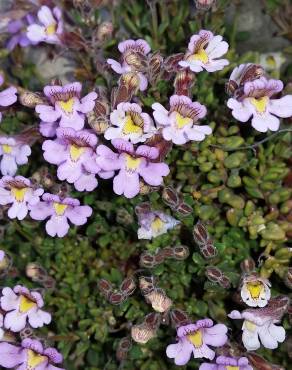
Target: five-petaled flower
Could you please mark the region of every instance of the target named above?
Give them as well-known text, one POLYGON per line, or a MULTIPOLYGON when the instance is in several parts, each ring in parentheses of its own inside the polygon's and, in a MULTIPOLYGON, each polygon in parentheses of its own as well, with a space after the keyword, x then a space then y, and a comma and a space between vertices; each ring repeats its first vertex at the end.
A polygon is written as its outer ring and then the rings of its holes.
POLYGON ((81 207, 79 200, 72 198, 67 197, 63 199, 56 195, 45 193, 42 197, 42 201, 33 206, 30 206, 30 215, 32 219, 39 220, 44 220, 49 217, 49 219, 46 224, 46 230, 48 234, 53 237, 57 235, 59 237, 64 237, 68 232, 69 228, 68 219, 72 222, 71 223, 78 226, 86 224, 87 218, 91 216, 92 212, 92 208, 86 205, 81 207))
POLYGON ((31 370, 65 370, 62 368, 54 366, 62 363, 63 359, 62 355, 54 348, 51 347, 45 348, 41 342, 37 340, 28 338, 22 341, 20 346, 12 344, 5 342, 0 343, 0 365, 5 368, 16 368, 16 366, 18 370, 24 369, 31 370))
POLYGON ((271 284, 267 279, 261 277, 254 273, 246 276, 242 279, 241 292, 241 296, 243 300, 248 306, 253 307, 262 307, 266 306, 271 296, 270 288, 271 284))
POLYGON ((172 344, 167 347, 166 352, 167 356, 174 359, 176 365, 185 365, 190 359, 192 353, 195 358, 207 358, 211 360, 215 358, 215 352, 207 346, 209 345, 215 347, 223 346, 227 340, 227 327, 223 324, 213 325, 213 320, 205 318, 207 319, 199 320, 194 324, 190 324, 182 326, 177 329, 177 337, 178 341, 176 344, 172 344))
POLYGON ((138 239, 151 239, 163 234, 167 232, 168 230, 173 228, 180 223, 179 221, 167 214, 163 212, 149 209, 144 211, 137 214, 138 218, 139 228, 137 232, 138 236, 138 239))
POLYGON ((7 175, 14 176, 17 170, 17 165, 22 165, 28 163, 28 156, 30 156, 31 152, 30 146, 20 140, 16 138, 10 137, 0 136, 0 157, 2 156, 0 168, 2 175, 7 175))
POLYGON ((228 49, 228 43, 221 40, 223 39, 221 35, 214 36, 212 32, 206 30, 202 30, 197 34, 192 36, 188 45, 188 50, 183 60, 179 62, 180 67, 188 68, 195 73, 203 71, 203 68, 209 72, 214 72, 222 69, 230 63, 227 59, 218 59, 226 53, 228 49))
POLYGON ((167 164, 161 162, 157 163, 153 162, 158 158, 159 154, 158 149, 144 145, 140 145, 135 150, 133 144, 122 139, 115 139, 110 142, 117 149, 118 153, 114 152, 105 145, 98 146, 96 151, 97 155, 97 164, 105 171, 113 171, 117 170, 120 172, 115 177, 113 181, 113 189, 115 193, 119 195, 123 194, 128 198, 133 198, 139 193, 140 189, 139 179, 142 177, 146 183, 152 186, 157 186, 161 185, 163 181, 163 177, 169 175, 169 168, 167 164))
POLYGON ((108 140, 114 139, 118 138, 128 140, 135 144, 139 142, 143 142, 155 134, 156 129, 150 116, 146 113, 142 112, 142 108, 138 104, 134 103, 130 103, 122 102, 117 107, 110 115, 110 120, 113 126, 109 128, 105 131, 104 137, 108 140))
MULTIPOLYGON (((44 86, 44 93, 48 100, 48 105, 42 104, 38 104, 35 109, 42 121, 49 123, 57 122, 60 118, 59 126, 63 127, 70 127, 76 130, 80 130, 83 129, 85 121, 85 113, 88 113, 93 110, 97 95, 94 91, 81 98, 82 85, 78 82, 74 82, 63 86, 54 85, 52 86, 44 86)), ((50 130, 52 127, 50 124, 50 130)))
POLYGON ((22 18, 16 20, 12 20, 8 23, 7 30, 11 35, 13 35, 8 41, 6 46, 8 50, 12 50, 18 45, 21 47, 26 47, 32 44, 36 44, 36 43, 29 40, 26 34, 27 32, 27 26, 33 23, 34 23, 35 19, 34 18, 31 14, 28 14, 22 18))
MULTIPOLYGON (((17 101, 17 95, 16 97, 17 89, 14 87, 9 87, 0 92, 0 107, 5 107, 9 106, 13 104, 17 101)), ((0 73, 0 86, 3 84, 4 80, 3 76, 0 73)), ((2 114, 0 111, 0 123, 2 119, 2 114)))
POLYGON ((280 121, 278 117, 285 118, 292 116, 292 95, 287 95, 278 99, 272 99, 272 97, 283 90, 283 84, 281 80, 269 79, 265 77, 261 77, 253 81, 249 81, 244 84, 243 91, 243 95, 238 99, 230 98, 227 103, 227 105, 232 111, 232 116, 241 122, 247 122, 252 116, 251 124, 253 128, 260 132, 267 132, 268 130, 277 131, 280 125, 280 121))
POLYGON ((249 363, 248 358, 244 357, 236 358, 234 357, 220 356, 216 358, 216 363, 204 363, 200 365, 199 370, 253 370, 252 366, 249 365, 249 363))
POLYGON ((232 319, 242 319, 244 320, 242 328, 243 331, 242 336, 242 340, 245 347, 248 351, 254 351, 260 348, 260 341, 265 348, 272 349, 276 349, 278 346, 278 342, 282 343, 285 339, 285 330, 282 326, 274 325, 280 321, 280 318, 276 310, 272 310, 268 305, 267 307, 254 309, 247 309, 240 313, 239 311, 233 310, 228 316, 232 319))
POLYGON ((189 141, 200 141, 204 140, 206 135, 210 135, 212 133, 212 129, 208 125, 202 126, 197 124, 198 120, 205 117, 207 111, 205 106, 197 102, 192 102, 189 97, 181 95, 174 95, 170 97, 170 108, 168 112, 160 103, 155 103, 151 106, 154 110, 153 114, 156 122, 159 128, 162 128, 162 134, 164 139, 179 145, 184 144, 189 141))
POLYGON ((21 176, 12 177, 10 176, 3 176, 0 180, 0 205, 5 205, 12 204, 8 211, 8 217, 12 219, 16 218, 19 220, 23 220, 27 216, 28 210, 29 205, 34 205, 38 203, 42 194, 43 194, 44 190, 40 188, 34 188, 31 183, 30 180, 21 176))
POLYGON ((44 306, 43 298, 39 292, 29 290, 23 286, 18 285, 13 288, 5 287, 2 291, 2 295, 0 302, 1 309, 5 311, 4 324, 5 328, 14 332, 19 332, 25 328, 27 321, 31 327, 38 328, 50 323, 51 321, 51 314, 40 309, 44 306))
POLYGON ((50 163, 58 165, 57 177, 61 180, 66 180, 70 183, 73 183, 75 187, 78 191, 92 191, 97 187, 98 183, 95 175, 97 172, 101 178, 109 178, 115 175, 113 171, 108 172, 102 171, 100 167, 96 164, 96 155, 95 151, 97 143, 97 139, 96 135, 86 130, 76 131, 71 128, 58 128, 56 132, 57 134, 57 139, 53 140, 47 140, 43 143, 44 159, 50 163))
POLYGON ((35 23, 31 24, 27 27, 27 37, 30 41, 34 43, 45 42, 51 44, 60 44, 61 42, 60 37, 63 32, 63 27, 62 12, 60 8, 56 7, 52 10, 48 7, 44 5, 39 10, 37 14, 38 19, 39 23, 35 23))
POLYGON ((150 46, 145 40, 141 39, 135 41, 130 39, 121 42, 118 44, 118 48, 122 55, 120 63, 113 59, 107 59, 107 62, 116 73, 123 75, 129 73, 129 72, 136 73, 139 79, 139 89, 142 91, 146 90, 148 83, 147 77, 143 74, 145 66, 143 62, 147 55, 151 50, 150 46))

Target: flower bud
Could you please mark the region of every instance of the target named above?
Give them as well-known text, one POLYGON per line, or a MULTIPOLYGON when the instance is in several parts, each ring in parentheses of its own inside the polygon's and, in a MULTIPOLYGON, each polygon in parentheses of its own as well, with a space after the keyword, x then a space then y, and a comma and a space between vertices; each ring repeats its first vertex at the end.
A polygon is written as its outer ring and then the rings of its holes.
POLYGON ((172 304, 172 303, 171 299, 166 296, 165 292, 161 289, 154 289, 153 291, 148 294, 145 295, 145 299, 151 304, 153 309, 157 312, 162 313, 168 311, 172 304))
POLYGON ((206 10, 208 10, 215 4, 216 0, 195 0, 195 4, 198 10, 208 11, 206 10))
POLYGON ((284 277, 284 282, 287 287, 292 290, 292 267, 289 267, 284 277))
POLYGON ((97 39, 99 42, 103 42, 111 37, 111 36, 113 32, 113 24, 110 22, 102 22, 99 26, 97 30, 97 39))
POLYGON ((132 346, 131 339, 128 337, 124 337, 119 341, 116 352, 116 357, 118 361, 123 361, 127 359, 127 357, 128 353, 132 346))
POLYGON ((131 329, 131 336, 134 341, 141 344, 146 344, 148 341, 156 336, 156 330, 147 325, 142 324, 140 325, 134 325, 131 329))
POLYGON ((43 95, 39 93, 35 93, 24 89, 19 87, 18 89, 19 93, 19 100, 22 105, 29 108, 36 108, 34 107, 38 104, 46 104, 47 101, 43 95))

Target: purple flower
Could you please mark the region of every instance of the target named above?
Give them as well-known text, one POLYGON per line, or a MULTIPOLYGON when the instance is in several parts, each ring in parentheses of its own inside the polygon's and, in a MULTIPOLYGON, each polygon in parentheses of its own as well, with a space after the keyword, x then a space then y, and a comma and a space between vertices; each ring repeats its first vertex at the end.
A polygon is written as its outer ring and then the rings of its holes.
POLYGON ((213 321, 210 319, 202 319, 193 324, 182 326, 177 329, 177 337, 178 341, 176 344, 172 344, 167 347, 166 352, 167 356, 174 359, 176 365, 185 365, 190 359, 192 353, 195 358, 207 358, 211 360, 215 357, 215 352, 208 347, 208 345, 215 347, 223 346, 227 340, 227 327, 223 324, 213 325, 213 321))
POLYGON ((107 59, 107 62, 115 72, 122 75, 131 72, 137 73, 140 83, 139 89, 142 91, 146 90, 148 83, 147 77, 142 73, 143 69, 143 65, 142 60, 151 50, 150 46, 145 40, 141 39, 135 41, 130 39, 119 43, 118 48, 122 55, 120 63, 113 59, 107 59))
POLYGON ((7 27, 8 32, 13 35, 9 40, 7 44, 7 49, 11 51, 18 45, 22 47, 26 47, 32 44, 35 45, 36 43, 29 40, 26 34, 27 30, 27 26, 33 23, 35 19, 32 15, 29 14, 24 17, 20 19, 10 21, 7 27))
POLYGON ((5 255, 6 255, 4 251, 0 249, 0 264, 1 264, 3 260, 4 262, 5 255))
POLYGON ((97 163, 103 170, 108 171, 119 170, 119 174, 115 176, 113 183, 113 189, 116 194, 120 195, 124 194, 128 198, 133 198, 138 194, 140 190, 139 180, 141 176, 146 183, 152 186, 158 186, 162 184, 163 180, 163 176, 167 176, 169 172, 169 168, 167 164, 163 163, 153 163, 159 156, 158 149, 144 145, 141 145, 135 150, 133 144, 121 139, 112 139, 112 145, 118 150, 117 154, 107 147, 103 145, 97 146, 97 163))
POLYGON ((229 61, 225 59, 217 59, 226 53, 228 49, 228 43, 222 40, 222 36, 218 35, 214 36, 212 32, 206 30, 202 30, 197 34, 192 36, 188 45, 188 50, 183 61, 178 62, 181 67, 189 68, 195 73, 203 71, 203 68, 209 72, 214 72, 222 69, 229 64, 229 61))
POLYGON ((201 364, 199 370, 253 370, 252 366, 249 365, 249 360, 245 357, 236 358, 232 357, 220 356, 216 358, 216 363, 205 363, 201 364))
POLYGON ((51 44, 61 44, 60 37, 63 32, 62 12, 59 7, 54 7, 52 11, 48 6, 42 6, 37 14, 38 18, 40 24, 35 23, 31 24, 27 27, 27 37, 30 41, 34 43, 45 42, 51 44))
POLYGON ((173 228, 180 223, 179 221, 165 213, 160 211, 151 210, 150 205, 144 203, 140 206, 136 206, 136 213, 138 218, 138 222, 140 227, 138 230, 138 239, 151 239, 163 234, 167 232, 168 230, 173 228))
POLYGON ((243 95, 238 99, 230 98, 227 103, 227 105, 232 111, 233 117, 242 122, 247 122, 252 117, 251 125, 259 132, 267 132, 268 130, 275 131, 279 130, 280 121, 278 117, 286 118, 292 116, 292 95, 287 95, 279 99, 270 99, 283 90, 283 84, 281 80, 268 79, 264 77, 261 77, 253 81, 249 81, 244 84, 243 91, 243 95))
POLYGON ((0 180, 0 205, 12 204, 8 211, 8 217, 12 219, 16 218, 19 220, 23 220, 26 216, 28 212, 28 206, 37 204, 41 195, 43 194, 44 190, 40 188, 36 189, 32 187, 30 180, 20 176, 13 177, 9 176, 3 176, 0 180))
POLYGON ((110 119, 113 126, 106 130, 104 136, 107 140, 116 139, 118 138, 128 140, 135 144, 139 142, 143 142, 155 134, 156 129, 150 116, 146 113, 144 113, 139 105, 134 103, 127 103, 123 102, 123 103, 118 104, 117 108, 110 115, 110 119))
MULTIPOLYGON (((0 107, 5 107, 9 106, 13 104, 17 101, 17 95, 16 97, 17 89, 14 87, 10 87, 0 92, 0 107)), ((3 76, 0 73, 0 86, 3 84, 4 80, 3 76)), ((0 123, 2 119, 2 114, 0 111, 0 123)))
POLYGON ((53 237, 57 235, 59 237, 64 237, 68 233, 69 227, 68 220, 75 225, 79 226, 86 224, 87 218, 91 216, 92 212, 92 208, 86 205, 81 207, 79 200, 71 198, 67 198, 61 199, 59 196, 47 193, 42 196, 42 201, 35 205, 30 207, 30 216, 35 220, 44 220, 49 217, 50 217, 46 224, 46 230, 48 234, 53 237))
POLYGON ((55 137, 56 135, 56 131, 59 126, 58 122, 47 122, 41 121, 39 126, 39 130, 41 134, 45 137, 55 137))
POLYGON ((28 338, 23 340, 20 346, 15 345, 5 342, 0 343, 0 365, 5 368, 16 368, 16 366, 18 370, 23 370, 27 369, 34 370, 65 370, 65 369, 57 367, 54 365, 62 363, 63 359, 62 355, 54 348, 50 347, 44 348, 40 341, 28 338))
POLYGON ((284 342, 286 334, 285 333, 285 329, 279 325, 275 325, 275 323, 279 323, 288 305, 289 301, 287 297, 283 297, 284 305, 280 302, 280 304, 277 303, 278 297, 277 297, 270 300, 268 306, 263 308, 247 309, 241 312, 234 310, 227 316, 233 319, 242 319, 244 320, 242 328, 243 331, 242 336, 242 340, 245 347, 248 351, 254 351, 261 347, 260 341, 265 348, 272 349, 276 349, 278 346, 278 342, 280 343, 284 342))
POLYGON ((81 99, 82 84, 78 82, 74 82, 63 86, 59 86, 55 85, 51 86, 45 86, 44 93, 50 103, 48 105, 38 104, 35 109, 39 114, 42 121, 50 123, 56 122, 60 119, 59 125, 62 127, 70 127, 79 130, 84 128, 85 114, 93 110, 97 96, 95 92, 90 93, 81 99))
POLYGON ((31 327, 38 328, 50 323, 51 321, 51 314, 40 309, 45 305, 43 299, 40 293, 28 290, 26 287, 18 285, 13 288, 5 287, 2 291, 2 296, 0 300, 1 309, 5 311, 4 324, 5 328, 14 332, 19 332, 26 327, 27 320, 31 327))
POLYGON ((47 140, 43 143, 44 157, 47 162, 58 165, 57 177, 61 180, 66 180, 70 183, 73 183, 75 187, 78 191, 92 191, 97 187, 98 183, 95 177, 96 172, 103 178, 108 178, 114 175, 113 171, 108 172, 102 171, 100 167, 96 164, 96 155, 95 151, 97 143, 97 136, 85 130, 77 131, 71 128, 58 128, 56 132, 57 134, 57 139, 53 140, 47 140))
POLYGON ((0 168, 2 175, 14 176, 17 170, 17 166, 25 164, 28 162, 28 157, 31 153, 30 146, 15 138, 11 137, 0 136, 0 159, 2 155, 0 166, 0 168))
POLYGON ((184 144, 189 141, 201 141, 205 139, 205 136, 211 134, 212 130, 208 125, 202 126, 197 124, 199 119, 205 117, 207 111, 205 106, 197 102, 192 102, 189 97, 181 95, 174 95, 170 97, 170 108, 168 112, 160 103, 154 103, 152 107, 154 111, 153 115, 157 124, 162 128, 162 134, 164 139, 179 145, 184 144))

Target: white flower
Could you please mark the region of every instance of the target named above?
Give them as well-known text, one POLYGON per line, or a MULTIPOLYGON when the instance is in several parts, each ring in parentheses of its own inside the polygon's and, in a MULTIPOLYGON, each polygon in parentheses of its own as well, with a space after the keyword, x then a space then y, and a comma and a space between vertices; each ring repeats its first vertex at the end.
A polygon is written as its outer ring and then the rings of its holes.
POLYGON ((241 313, 236 310, 232 311, 228 316, 233 319, 242 319, 244 320, 242 328, 243 331, 242 336, 242 340, 245 347, 248 351, 253 351, 258 349, 262 345, 266 348, 271 349, 275 349, 278 347, 278 343, 284 342, 285 338, 285 330, 282 326, 274 324, 279 322, 285 310, 288 306, 289 299, 285 297, 286 303, 284 310, 280 307, 280 309, 275 304, 276 298, 268 307, 255 309, 249 309, 245 310, 241 313))
POLYGON ((205 139, 206 135, 210 135, 212 131, 211 127, 207 125, 199 125, 197 121, 205 116, 207 111, 205 106, 197 102, 192 102, 189 97, 181 95, 174 95, 170 97, 170 107, 169 111, 163 107, 160 103, 155 103, 152 105, 154 118, 159 128, 162 128, 162 134, 164 139, 168 141, 172 141, 174 144, 181 145, 189 141, 201 141, 205 139))
POLYGON ((51 314, 40 309, 44 304, 42 297, 39 292, 31 291, 22 286, 18 285, 13 288, 5 287, 2 291, 2 296, 0 300, 0 305, 3 310, 7 312, 4 319, 4 326, 5 328, 14 332, 19 332, 25 328, 27 320, 32 328, 38 328, 50 323, 51 321, 51 314))
POLYGON ((203 68, 209 72, 214 72, 222 69, 229 64, 229 61, 225 59, 216 59, 222 56, 227 52, 229 46, 227 42, 223 41, 222 36, 218 35, 214 36, 212 32, 206 30, 202 30, 197 34, 192 36, 189 43, 188 47, 188 51, 185 56, 183 61, 179 61, 179 65, 183 67, 188 68, 195 73, 203 71, 203 68))
POLYGON ((273 95, 277 94, 283 90, 283 85, 282 81, 272 79, 268 80, 264 77, 261 77, 253 81, 249 81, 244 84, 243 95, 238 99, 230 98, 227 103, 227 106, 232 110, 232 114, 234 118, 242 122, 247 122, 252 117, 251 125, 259 132, 267 132, 268 130, 275 131, 279 130, 280 121, 278 117, 286 118, 292 116, 292 95, 287 95, 279 99, 270 99, 273 95))
POLYGON ((118 139, 122 139, 129 140, 135 144, 139 142, 143 142, 155 134, 156 129, 151 118, 147 113, 143 113, 141 108, 138 104, 132 103, 127 103, 121 102, 117 107, 110 115, 110 119, 113 126, 108 128, 105 132, 104 136, 107 140, 118 139))
POLYGON ((271 296, 270 287, 271 285, 269 281, 254 274, 251 274, 243 279, 241 290, 241 296, 243 300, 248 306, 253 307, 262 307, 266 306, 271 296))

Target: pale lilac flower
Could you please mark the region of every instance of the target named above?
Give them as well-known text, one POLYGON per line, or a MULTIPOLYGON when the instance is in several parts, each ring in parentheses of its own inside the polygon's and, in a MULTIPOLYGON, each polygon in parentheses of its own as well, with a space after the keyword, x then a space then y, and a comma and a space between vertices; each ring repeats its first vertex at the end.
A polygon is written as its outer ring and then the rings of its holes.
POLYGON ((204 363, 200 365, 199 370, 253 370, 252 366, 249 365, 249 363, 248 358, 244 357, 236 358, 232 357, 220 356, 216 358, 216 363, 204 363))
POLYGON ((28 338, 27 338, 22 341, 20 346, 12 344, 5 342, 0 343, 0 366, 11 369, 12 368, 17 368, 17 370, 64 370, 66 369, 54 366, 62 363, 63 357, 56 349, 51 347, 45 348, 40 341, 28 338))
POLYGON ((213 325, 213 321, 209 319, 198 320, 195 324, 190 324, 182 326, 177 329, 177 335, 178 343, 167 346, 166 353, 169 358, 174 358, 175 365, 184 365, 190 360, 192 353, 195 358, 206 358, 213 360, 215 356, 215 352, 208 346, 219 347, 224 345, 228 339, 226 334, 228 329, 224 324, 213 325))
POLYGON ((28 205, 34 205, 38 203, 42 194, 43 194, 44 190, 40 188, 34 188, 31 183, 30 180, 21 176, 12 177, 10 176, 3 176, 0 180, 0 205, 5 205, 12 204, 8 211, 8 217, 12 219, 16 218, 19 220, 23 220, 27 216, 28 210, 28 205))
MULTIPOLYGON (((2 261, 4 261, 5 256, 5 252, 4 251, 0 249, 0 265, 2 261)), ((1 324, 0 326, 1 328, 1 324)))
POLYGON ((209 125, 199 125, 197 121, 205 116, 207 111, 205 106, 197 102, 192 102, 189 97, 181 95, 174 95, 170 97, 170 109, 168 110, 163 107, 160 103, 155 103, 152 105, 154 118, 159 128, 162 128, 162 133, 164 140, 171 141, 175 144, 182 145, 189 141, 201 141, 205 139, 206 135, 209 135, 213 132, 209 125))
POLYGON ((118 138, 128 140, 135 144, 139 142, 143 142, 155 134, 156 129, 150 116, 146 113, 142 112, 142 108, 138 104, 122 102, 117 107, 110 115, 110 120, 113 126, 108 128, 105 132, 104 136, 107 140, 116 139, 118 138))
POLYGON ((63 27, 62 12, 60 8, 54 6, 53 10, 46 6, 42 6, 38 12, 37 15, 39 23, 30 24, 27 28, 27 37, 30 41, 35 43, 44 42, 51 44, 60 44, 61 42, 60 37, 63 32, 63 27))
POLYGON ((225 59, 217 59, 222 56, 227 52, 229 47, 227 42, 223 41, 223 37, 219 35, 214 36, 212 32, 206 30, 202 30, 197 34, 192 36, 188 45, 188 50, 183 60, 179 62, 180 67, 188 68, 195 73, 203 71, 203 68, 209 72, 214 72, 222 69, 229 64, 229 61, 225 59))
MULTIPOLYGON (((17 95, 16 97, 17 89, 14 87, 9 87, 0 92, 0 107, 5 107, 9 106, 13 104, 17 101, 17 95)), ((3 84, 4 80, 3 76, 0 73, 0 86, 3 84)), ((2 119, 2 114, 0 111, 0 123, 2 119)))
POLYGON ((42 136, 47 137, 55 137, 56 135, 56 131, 59 126, 59 123, 57 122, 47 122, 41 121, 39 125, 39 130, 42 135, 42 136))
POLYGON ((17 166, 25 164, 28 162, 28 156, 30 156, 31 152, 30 146, 21 141, 16 138, 10 137, 0 136, 0 168, 2 175, 14 176, 17 170, 17 166), (1 158, 2 155, 2 160, 1 158))
POLYGON ((56 122, 60 119, 59 125, 62 127, 70 127, 79 130, 83 129, 85 121, 85 114, 93 110, 97 96, 96 92, 92 92, 81 98, 82 85, 78 81, 61 86, 54 85, 52 86, 45 86, 44 93, 48 100, 49 101, 47 105, 43 104, 38 104, 35 109, 42 121, 50 123, 56 122))
POLYGON ((167 164, 159 162, 157 163, 153 162, 158 158, 159 154, 158 148, 141 145, 135 150, 133 144, 121 139, 112 139, 112 145, 117 149, 118 153, 116 153, 104 145, 97 146, 97 163, 104 171, 112 171, 117 170, 120 172, 115 177, 113 181, 113 189, 116 194, 120 195, 124 194, 128 198, 132 198, 139 194, 140 189, 139 180, 141 176, 146 183, 152 186, 157 186, 161 185, 163 181, 163 177, 169 175, 169 168, 167 164))
POLYGON ((27 321, 31 327, 38 328, 50 323, 51 321, 51 314, 40 309, 45 305, 43 299, 40 293, 28 290, 26 287, 18 285, 13 288, 5 287, 2 291, 2 296, 0 300, 0 307, 5 311, 4 324, 5 328, 14 332, 19 332, 25 328, 27 321))
POLYGON ((103 171, 96 163, 96 151, 97 139, 96 135, 85 130, 77 131, 71 128, 58 128, 56 132, 57 134, 57 139, 53 140, 47 140, 43 143, 44 157, 47 162, 58 165, 57 175, 60 180, 65 180, 73 184, 78 191, 92 191, 97 187, 98 183, 95 174, 99 174, 100 177, 105 178, 109 178, 114 175, 114 171, 107 172, 103 171))
POLYGON ((244 84, 244 92, 240 99, 229 98, 227 105, 232 111, 233 117, 242 122, 247 122, 252 117, 251 125, 259 132, 267 132, 268 130, 275 131, 279 130, 280 121, 278 117, 287 118, 292 116, 292 95, 287 95, 278 99, 270 99, 283 90, 283 84, 281 80, 268 79, 264 77, 261 77, 253 81, 249 81, 244 84))
POLYGON ((254 273, 246 276, 242 279, 241 291, 241 297, 246 304, 251 307, 262 307, 266 306, 271 296, 270 288, 271 286, 270 282, 266 279, 261 277, 254 273))
POLYGON ((147 77, 140 71, 144 70, 143 66, 142 59, 146 57, 151 50, 150 46, 145 40, 141 39, 135 41, 130 39, 119 43, 118 48, 121 53, 121 61, 120 63, 113 59, 107 59, 107 62, 115 72, 122 75, 130 72, 134 72, 138 75, 140 83, 139 87, 141 91, 147 90, 148 82, 147 77))
POLYGON ((262 345, 266 348, 271 349, 275 349, 278 347, 278 343, 284 342, 285 338, 285 329, 279 325, 275 325, 275 323, 279 323, 288 305, 289 301, 288 297, 283 297, 284 304, 277 304, 277 298, 271 299, 268 306, 263 308, 251 309, 247 309, 241 312, 234 310, 228 316, 232 319, 242 319, 244 320, 242 328, 243 332, 242 335, 242 340, 245 347, 248 351, 253 351, 258 349, 262 345))
MULTIPOLYGON (((2 329, 3 325, 3 316, 0 312, 0 341, 1 341, 4 335, 4 330, 2 329)), ((0 261, 1 263, 1 258, 0 261)))
POLYGON ((10 21, 7 27, 7 30, 12 36, 7 43, 7 49, 11 51, 18 45, 21 47, 26 47, 30 45, 34 45, 37 44, 29 40, 26 34, 28 25, 32 24, 35 20, 33 16, 29 14, 24 17, 20 19, 10 21))
POLYGON ((179 221, 169 215, 161 211, 151 210, 149 206, 149 209, 141 210, 142 211, 137 212, 139 228, 137 232, 138 236, 138 239, 151 239, 156 237, 165 233, 169 230, 173 228, 180 223, 179 221))
POLYGON ((81 207, 79 200, 71 198, 67 198, 61 199, 59 196, 47 193, 42 195, 42 201, 35 205, 30 207, 30 216, 35 220, 44 220, 49 217, 49 219, 46 224, 46 230, 48 234, 53 237, 57 236, 60 237, 64 237, 68 232, 70 226, 69 225, 68 220, 73 224, 78 226, 86 224, 87 218, 91 216, 92 212, 92 208, 86 205, 81 207))

